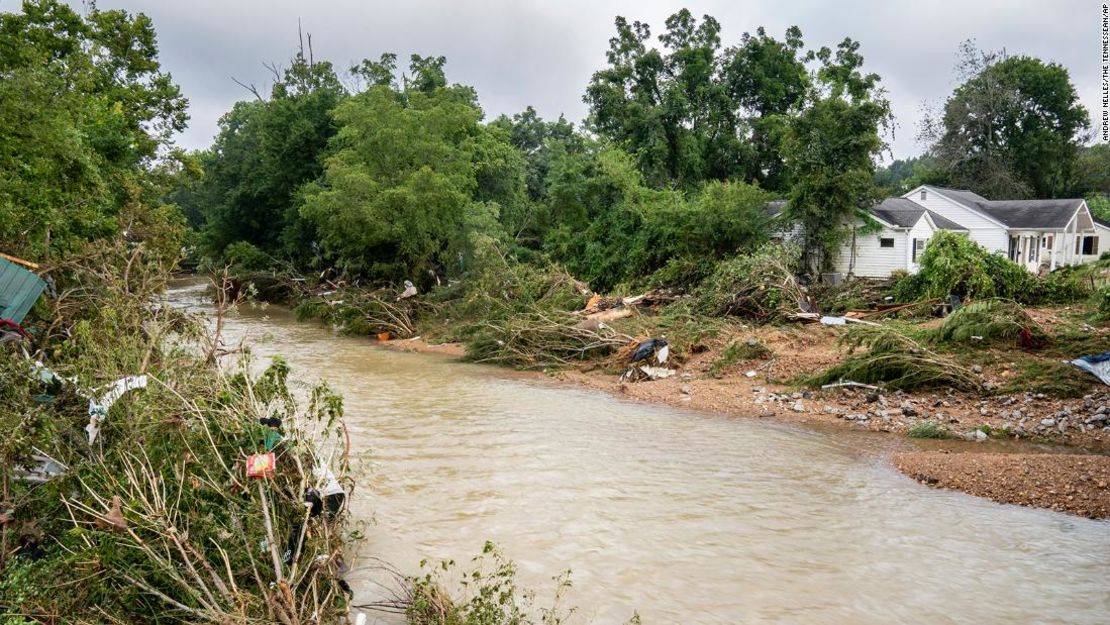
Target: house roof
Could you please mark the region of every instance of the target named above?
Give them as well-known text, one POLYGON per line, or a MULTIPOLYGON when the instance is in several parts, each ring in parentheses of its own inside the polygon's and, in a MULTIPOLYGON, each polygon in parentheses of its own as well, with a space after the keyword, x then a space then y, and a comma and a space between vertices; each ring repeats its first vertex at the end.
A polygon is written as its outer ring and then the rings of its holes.
POLYGON ((1082 204, 1083 199, 1064 199, 1062 200, 1029 200, 995 201, 988 202, 982 209, 997 220, 1001 221, 1011 228, 1065 228, 1082 204))
MULTIPOLYGON (((879 204, 871 208, 869 212, 877 219, 896 228, 911 228, 916 225, 923 215, 927 213, 937 228, 948 230, 967 231, 965 227, 932 211, 927 210, 913 201, 903 198, 886 198, 879 204)), ((782 214, 785 209, 786 201, 782 200, 767 202, 766 209, 769 216, 776 217, 782 214)))
POLYGON ((967 228, 947 218, 932 211, 926 211, 937 228, 944 230, 963 231, 967 231, 967 228))
POLYGON ((887 198, 870 210, 871 214, 878 219, 891 225, 902 228, 909 228, 914 226, 926 211, 919 205, 907 199, 901 198, 887 198))
POLYGON ((1083 199, 1008 200, 998 201, 989 200, 968 190, 960 190, 937 187, 929 187, 941 194, 1000 222, 1009 228, 1024 229, 1060 229, 1065 228, 1084 201, 1083 199))

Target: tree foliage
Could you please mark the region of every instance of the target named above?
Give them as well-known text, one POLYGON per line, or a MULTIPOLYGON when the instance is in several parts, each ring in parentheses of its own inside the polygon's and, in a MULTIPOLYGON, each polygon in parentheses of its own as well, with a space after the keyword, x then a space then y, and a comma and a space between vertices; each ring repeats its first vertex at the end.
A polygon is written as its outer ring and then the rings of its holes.
POLYGON ((648 24, 616 17, 616 36, 609 40, 608 67, 593 74, 584 99, 590 105, 590 124, 598 133, 634 155, 647 184, 656 188, 673 185, 688 190, 707 180, 740 179, 765 183, 774 188, 781 184, 781 162, 775 151, 776 116, 794 110, 801 102, 808 78, 799 53, 802 47, 801 32, 795 27, 789 29, 784 43, 767 36, 761 27, 755 36, 745 34, 739 46, 722 51, 719 22, 707 14, 699 23, 686 8, 666 19, 666 30, 658 37, 663 49, 651 47, 651 30, 648 24))
POLYGON ((962 45, 957 71, 962 83, 946 101, 941 114, 925 120, 921 137, 933 144, 930 151, 940 164, 950 186, 970 189, 991 198, 1060 197, 1070 192, 1079 151, 1089 129, 1089 119, 1066 69, 1060 65, 1025 56, 1007 56, 1003 53, 981 51, 970 40, 962 45))
POLYGON ((117 10, 101 11, 94 8, 84 17, 57 0, 27 0, 19 13, 0 13, 0 246, 32 258, 75 249, 82 241, 111 235, 136 218, 135 207, 156 202, 163 191, 145 174, 176 132, 186 127, 186 102, 168 74, 161 71, 154 28, 148 17, 117 10))
MULTIPOLYGON (((422 284, 463 271, 476 256, 489 251, 489 244, 505 238, 499 223, 503 211, 524 199, 524 163, 500 129, 479 124, 482 116, 469 88, 433 86, 427 81, 414 81, 420 87, 399 92, 379 84, 337 106, 334 115, 341 128, 335 140, 336 152, 326 160, 323 178, 304 187, 301 215, 316 227, 322 251, 344 269, 381 281, 411 279, 422 284)), ((414 74, 429 70, 424 66, 414 66, 414 74)))
POLYGON ((866 212, 880 196, 874 181, 875 160, 886 146, 881 133, 889 126, 891 118, 890 106, 878 84, 880 79, 875 73, 862 73, 863 56, 859 53, 859 43, 846 38, 834 51, 824 47, 814 55, 821 65, 814 73, 805 108, 799 114, 786 118, 782 149, 792 185, 788 195, 787 216, 803 226, 804 265, 814 275, 829 265, 836 249, 843 243, 850 225, 860 218, 866 219, 866 212))

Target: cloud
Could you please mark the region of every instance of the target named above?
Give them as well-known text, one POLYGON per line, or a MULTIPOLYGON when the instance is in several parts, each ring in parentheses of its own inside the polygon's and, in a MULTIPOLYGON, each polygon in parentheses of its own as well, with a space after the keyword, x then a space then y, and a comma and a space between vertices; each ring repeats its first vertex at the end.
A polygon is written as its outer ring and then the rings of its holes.
MULTIPOLYGON (((268 89, 271 80, 263 62, 283 63, 296 51, 298 22, 312 37, 314 55, 343 69, 363 58, 395 51, 403 61, 412 53, 446 56, 449 81, 475 86, 488 116, 517 112, 532 104, 545 118, 564 114, 577 122, 587 113, 581 98, 591 74, 603 66, 615 15, 648 22, 657 34, 677 5, 659 1, 442 0, 297 2, 290 0, 99 0, 100 9, 119 8, 151 15, 158 31, 163 66, 170 71, 190 101, 191 123, 177 143, 188 148, 207 147, 217 130, 218 118, 238 100, 250 97, 231 77, 268 89)), ((1034 56, 1067 66, 1092 119, 1100 113, 1099 1, 1067 0, 1048 3, 1030 0, 895 2, 877 0, 809 1, 757 0, 714 0, 686 4, 695 15, 709 14, 721 21, 725 46, 737 42, 742 33, 764 25, 771 34, 781 35, 791 24, 800 26, 809 47, 833 46, 847 35, 861 42, 867 68, 882 75, 898 121, 891 146, 894 157, 910 157, 923 150, 915 139, 923 103, 941 103, 955 85, 952 67, 959 42, 974 38, 981 47, 1034 56)))

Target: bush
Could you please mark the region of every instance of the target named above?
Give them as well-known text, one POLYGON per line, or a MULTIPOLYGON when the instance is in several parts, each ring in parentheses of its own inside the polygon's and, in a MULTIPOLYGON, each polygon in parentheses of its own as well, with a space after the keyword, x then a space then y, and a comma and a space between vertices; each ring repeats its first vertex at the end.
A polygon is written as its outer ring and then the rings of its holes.
POLYGON ((228 246, 224 251, 224 261, 238 271, 260 271, 270 268, 275 262, 273 258, 251 243, 244 241, 239 241, 228 246))
POLYGON ((845 381, 875 384, 880 383, 892 389, 909 390, 945 387, 951 387, 966 390, 981 390, 981 384, 976 376, 968 369, 947 358, 929 350, 910 337, 890 327, 878 326, 852 325, 842 337, 841 344, 847 346, 850 353, 860 348, 867 348, 867 353, 853 356, 809 380, 811 385, 821 385, 845 381))
POLYGON ((1034 277, 1022 267, 997 254, 993 254, 964 235, 942 230, 933 236, 921 259, 919 271, 898 281, 893 290, 894 297, 900 301, 914 301, 922 299, 945 298, 952 293, 974 299, 989 297, 1003 297, 1026 302, 1035 289, 1034 277))

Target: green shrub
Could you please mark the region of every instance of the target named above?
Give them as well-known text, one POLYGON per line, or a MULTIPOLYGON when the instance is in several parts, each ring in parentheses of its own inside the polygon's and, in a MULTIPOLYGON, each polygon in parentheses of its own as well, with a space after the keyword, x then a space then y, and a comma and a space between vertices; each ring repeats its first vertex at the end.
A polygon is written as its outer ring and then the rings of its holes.
POLYGON ((273 258, 251 243, 244 241, 239 241, 228 246, 223 253, 224 261, 238 271, 260 271, 271 267, 276 262, 273 258))
POLYGON ((1022 267, 997 254, 993 254, 964 235, 942 230, 933 236, 921 259, 919 271, 898 281, 893 290, 894 297, 900 301, 913 301, 934 298, 945 298, 952 293, 976 299, 988 297, 1003 297, 1026 302, 1035 289, 1034 277, 1022 267))
POLYGON ((1044 333, 1018 303, 1009 300, 995 299, 988 299, 974 302, 962 307, 947 317, 943 323, 935 332, 932 338, 940 342, 966 342, 980 336, 983 341, 1015 341, 1023 331, 1028 331, 1036 337, 1044 338, 1044 333))
POLYGON ((850 353, 858 349, 865 348, 867 352, 853 356, 808 380, 810 385, 821 385, 845 381, 873 384, 882 384, 888 388, 905 390, 950 387, 966 390, 981 390, 981 382, 971 371, 952 360, 927 349, 909 336, 889 326, 852 325, 841 338, 841 344, 847 346, 850 353))
POLYGON ((933 421, 924 421, 915 425, 907 432, 907 436, 914 438, 939 439, 948 439, 954 437, 952 433, 945 427, 933 421))

